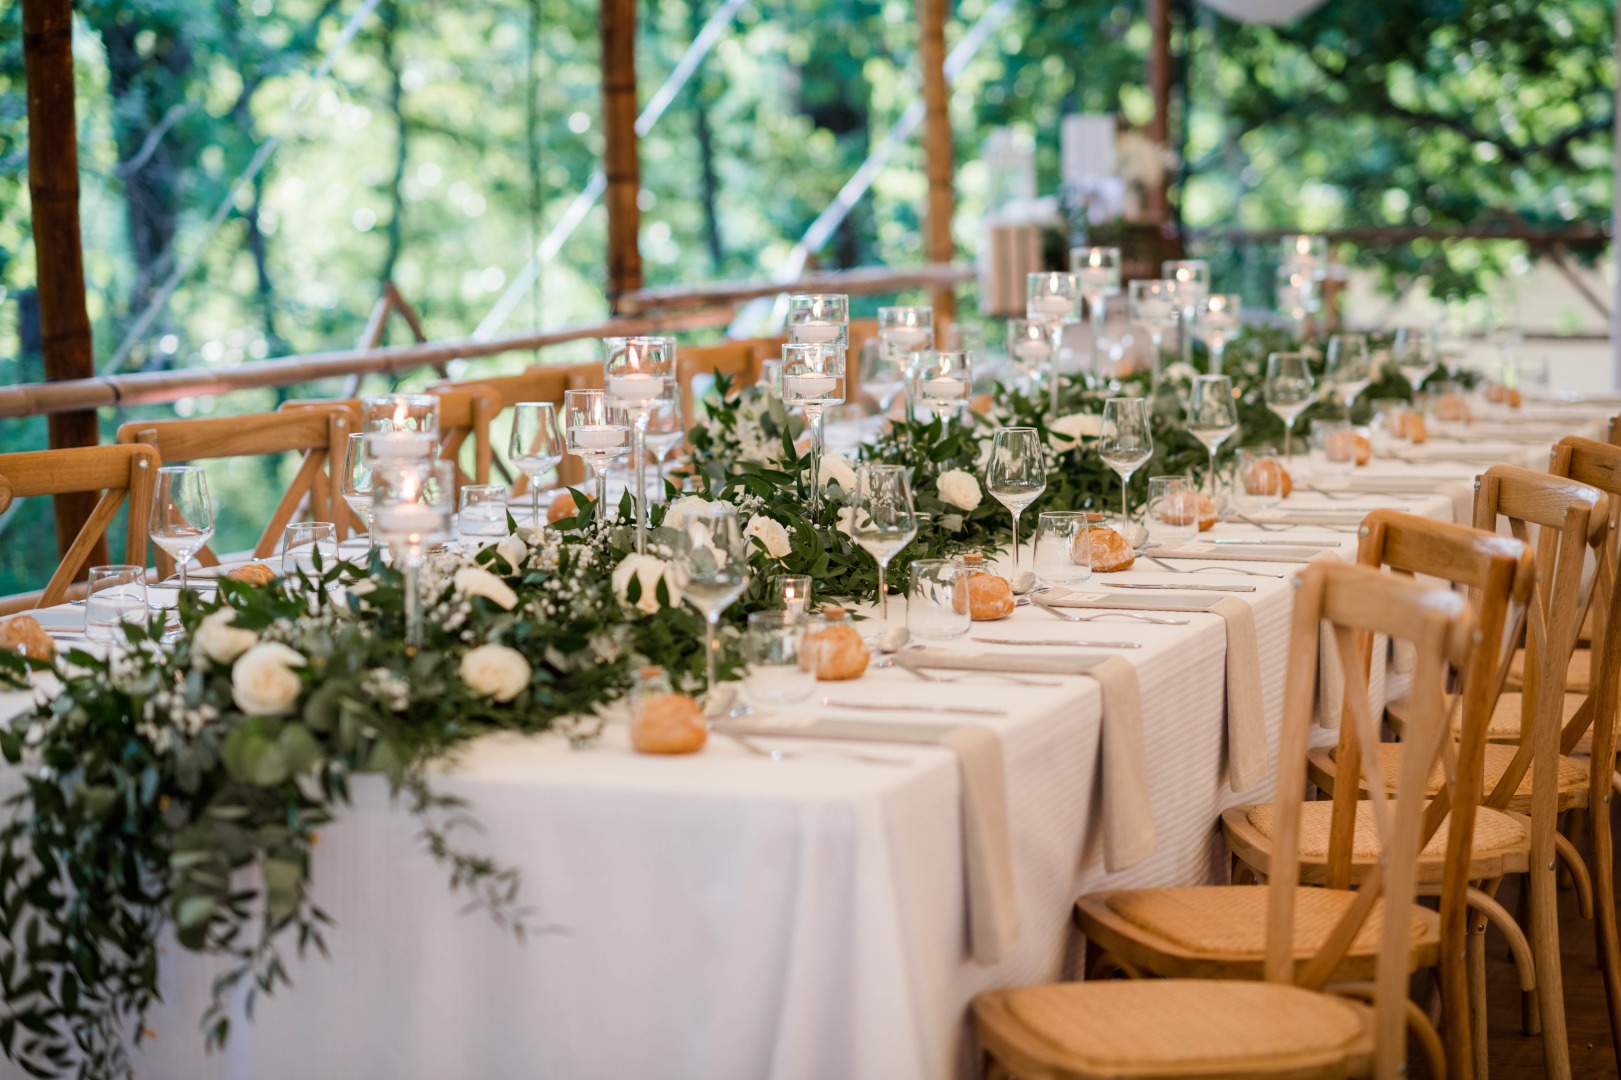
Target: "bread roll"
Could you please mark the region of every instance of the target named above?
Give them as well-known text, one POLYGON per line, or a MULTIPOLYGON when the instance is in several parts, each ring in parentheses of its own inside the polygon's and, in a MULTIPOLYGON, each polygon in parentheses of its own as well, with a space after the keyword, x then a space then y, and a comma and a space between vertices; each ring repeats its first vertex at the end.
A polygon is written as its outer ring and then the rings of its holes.
POLYGON ((53 640, 36 619, 29 615, 21 614, 0 622, 0 651, 14 652, 37 660, 48 660, 55 656, 56 650, 53 640))
POLYGON ((859 632, 845 620, 844 610, 836 605, 828 605, 822 610, 825 625, 806 634, 807 652, 814 660, 817 678, 822 681, 841 681, 859 678, 867 668, 870 658, 870 653, 859 632))
POLYGON ((1435 418, 1443 421, 1469 423, 1473 419, 1466 399, 1461 394, 1448 393, 1437 396, 1432 407, 1435 418))
POLYGON ((1259 458, 1244 467, 1244 490, 1252 495, 1280 495, 1286 499, 1295 488, 1294 478, 1289 475, 1289 470, 1283 467, 1283 463, 1272 458, 1259 458))
POLYGON ((553 524, 560 520, 576 516, 579 510, 570 491, 565 490, 555 496, 548 507, 547 516, 548 524, 553 524))
MULTIPOLYGON (((1108 527, 1092 526, 1086 533, 1085 540, 1090 546, 1091 566, 1094 572, 1116 572, 1129 569, 1135 561, 1134 551, 1124 537, 1116 531, 1108 527)), ((1083 543, 1083 537, 1077 537, 1075 543, 1083 543)))
POLYGON ((960 561, 968 570, 965 587, 954 596, 954 607, 959 613, 966 609, 972 621, 990 621, 1004 618, 1012 613, 1016 605, 1010 583, 1004 578, 984 569, 984 556, 976 552, 962 555, 960 561))
POLYGON ((1159 512, 1160 519, 1168 524, 1180 526, 1197 523, 1200 531, 1206 531, 1217 522, 1217 510, 1212 500, 1203 494, 1187 490, 1176 492, 1162 500, 1159 512))
POLYGON ((678 693, 665 693, 656 695, 642 702, 633 718, 630 731, 632 745, 636 751, 649 754, 682 754, 696 752, 704 746, 707 738, 707 727, 702 708, 691 696, 678 693))
POLYGON ((258 562, 250 562, 234 568, 226 573, 225 577, 232 580, 253 585, 267 585, 276 578, 276 572, 266 564, 258 562))
POLYGON ((1347 429, 1334 432, 1328 437, 1324 447, 1325 454, 1330 461, 1350 461, 1357 466, 1366 465, 1372 458, 1372 443, 1366 436, 1352 429, 1347 429))

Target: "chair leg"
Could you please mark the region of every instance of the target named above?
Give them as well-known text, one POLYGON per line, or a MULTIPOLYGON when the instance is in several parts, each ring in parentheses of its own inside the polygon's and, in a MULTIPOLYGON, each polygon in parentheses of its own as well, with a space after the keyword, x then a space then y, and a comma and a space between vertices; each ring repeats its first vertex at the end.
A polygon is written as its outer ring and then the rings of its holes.
POLYGON ((1596 885, 1595 909, 1597 962, 1603 976, 1609 1013, 1613 1048, 1618 1068, 1621 1069, 1621 943, 1618 938, 1614 873, 1613 842, 1609 797, 1605 795, 1605 801, 1589 815, 1592 833, 1593 869, 1596 885))
MULTIPOLYGON (((1556 832, 1555 837, 1556 852, 1572 880, 1577 893, 1579 913, 1583 919, 1592 919, 1594 915, 1593 909, 1594 905, 1592 880, 1585 863, 1572 840, 1556 832)), ((1572 817, 1573 822, 1580 819, 1572 817)))
POLYGON ((1469 1024, 1475 1080, 1487 1080, 1488 1070, 1486 981, 1485 976, 1485 919, 1479 916, 1472 916, 1469 923, 1469 932, 1466 939, 1466 960, 1468 975, 1469 1024))
POLYGON ((1493 896, 1483 890, 1471 888, 1468 895, 1469 906, 1480 918, 1480 931, 1483 936, 1487 922, 1496 927, 1506 940, 1519 975, 1522 998, 1522 1023, 1525 1034, 1534 1035, 1538 1033, 1536 990, 1536 969, 1531 947, 1521 926, 1493 896))
POLYGON ((1558 927, 1556 866, 1552 846, 1533 844, 1533 866, 1527 876, 1530 895, 1531 938, 1538 977, 1537 996, 1541 1023, 1546 1075, 1553 1080, 1567 1080, 1571 1076, 1562 982, 1562 967, 1558 927))
POLYGON ((1104 951, 1093 938, 1088 937, 1085 942, 1082 964, 1080 974, 1081 981, 1090 981, 1093 977, 1094 968, 1104 959, 1104 951))

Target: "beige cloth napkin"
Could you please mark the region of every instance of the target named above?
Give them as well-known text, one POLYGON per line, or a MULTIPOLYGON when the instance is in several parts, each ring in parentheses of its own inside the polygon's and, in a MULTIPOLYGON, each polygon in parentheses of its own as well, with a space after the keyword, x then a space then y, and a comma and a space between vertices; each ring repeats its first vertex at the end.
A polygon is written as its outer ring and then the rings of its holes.
POLYGON ((1003 754, 1000 737, 991 728, 976 723, 944 724, 891 721, 820 719, 808 725, 792 727, 730 723, 717 727, 718 732, 772 737, 933 744, 951 749, 957 756, 962 784, 963 847, 970 950, 975 960, 982 965, 993 965, 1011 953, 1022 930, 1014 889, 1003 754))
POLYGON ((1103 700, 1100 780, 1102 784, 1105 869, 1111 873, 1131 868, 1153 852, 1156 842, 1143 731, 1140 689, 1136 669, 1130 662, 1119 656, 1048 656, 968 653, 939 649, 921 649, 900 654, 900 663, 931 668, 1091 676, 1100 684, 1103 700))
POLYGON ((1104 600, 1079 599, 1075 594, 1048 599, 1053 606, 1125 610, 1206 612, 1222 616, 1226 631, 1226 681, 1229 785, 1234 792, 1244 792, 1265 779, 1269 768, 1258 646, 1253 611, 1248 603, 1235 596, 1214 597, 1192 594, 1185 597, 1166 594, 1142 598, 1108 597, 1104 600))

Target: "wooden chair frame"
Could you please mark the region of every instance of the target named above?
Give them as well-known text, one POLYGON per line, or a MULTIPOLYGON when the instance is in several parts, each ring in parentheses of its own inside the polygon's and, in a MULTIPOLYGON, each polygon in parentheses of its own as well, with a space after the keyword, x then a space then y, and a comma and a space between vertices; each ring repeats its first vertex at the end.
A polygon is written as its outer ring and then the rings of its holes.
MULTIPOLYGON (((341 494, 335 491, 330 479, 341 465, 348 434, 355 429, 354 413, 346 404, 307 405, 293 410, 215 418, 131 421, 119 427, 117 439, 120 444, 144 443, 152 446, 165 466, 194 461, 270 455, 294 452, 303 454, 299 469, 279 500, 252 553, 255 559, 269 558, 279 545, 283 530, 300 506, 307 504, 310 520, 349 521, 348 514, 333 515, 334 506, 343 508, 341 494), (332 454, 339 455, 336 467, 331 464, 332 454)), ((161 577, 173 573, 173 561, 159 549, 156 560, 161 577)), ((197 556, 203 565, 218 565, 218 557, 206 546, 197 556)))
POLYGON ((127 564, 145 566, 149 520, 159 458, 151 448, 142 446, 102 446, 0 454, 0 510, 16 498, 99 491, 103 494, 41 593, 7 598, 4 613, 31 607, 48 607, 68 600, 70 588, 84 571, 92 548, 105 534, 118 509, 127 501, 129 506, 124 559, 127 564))

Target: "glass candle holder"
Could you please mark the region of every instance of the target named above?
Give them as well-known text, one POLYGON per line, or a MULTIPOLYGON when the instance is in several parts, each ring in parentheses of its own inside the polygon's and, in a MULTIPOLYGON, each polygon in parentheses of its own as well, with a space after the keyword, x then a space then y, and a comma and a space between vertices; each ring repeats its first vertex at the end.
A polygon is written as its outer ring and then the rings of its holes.
POLYGON ((848 349, 848 296, 840 294, 790 294, 787 328, 789 339, 792 343, 832 346, 848 349))
POLYGON ((637 553, 645 554, 647 525, 649 514, 645 479, 647 425, 653 408, 675 388, 676 374, 675 344, 672 338, 660 336, 605 338, 604 391, 610 408, 622 411, 630 420, 630 449, 634 478, 632 494, 636 517, 635 544, 637 553))
POLYGON ((812 597, 812 578, 808 575, 781 575, 775 579, 776 595, 780 597, 783 609, 792 614, 795 619, 804 619, 812 597))
POLYGON ((937 412, 958 416, 968 403, 972 390, 972 355, 965 352, 932 352, 924 354, 917 364, 916 383, 919 403, 937 412))
POLYGON ((437 436, 439 429, 439 397, 432 394, 392 394, 362 397, 362 431, 370 432, 418 433, 437 436))
POLYGON ((450 539, 455 501, 455 472, 452 463, 417 460, 402 460, 378 464, 372 475, 373 514, 377 535, 390 549, 404 577, 404 597, 407 645, 413 648, 422 646, 424 634, 419 572, 431 547, 450 539))
POLYGON ((843 403, 846 395, 844 351, 836 345, 790 343, 782 347, 780 395, 785 405, 802 409, 808 421, 812 436, 810 496, 813 512, 820 507, 820 486, 818 482, 824 441, 823 412, 826 407, 843 403))
POLYGON ((891 364, 898 373, 905 394, 906 416, 908 421, 914 420, 913 366, 918 354, 933 349, 933 308, 912 306, 880 307, 878 313, 880 347, 883 358, 891 364))

